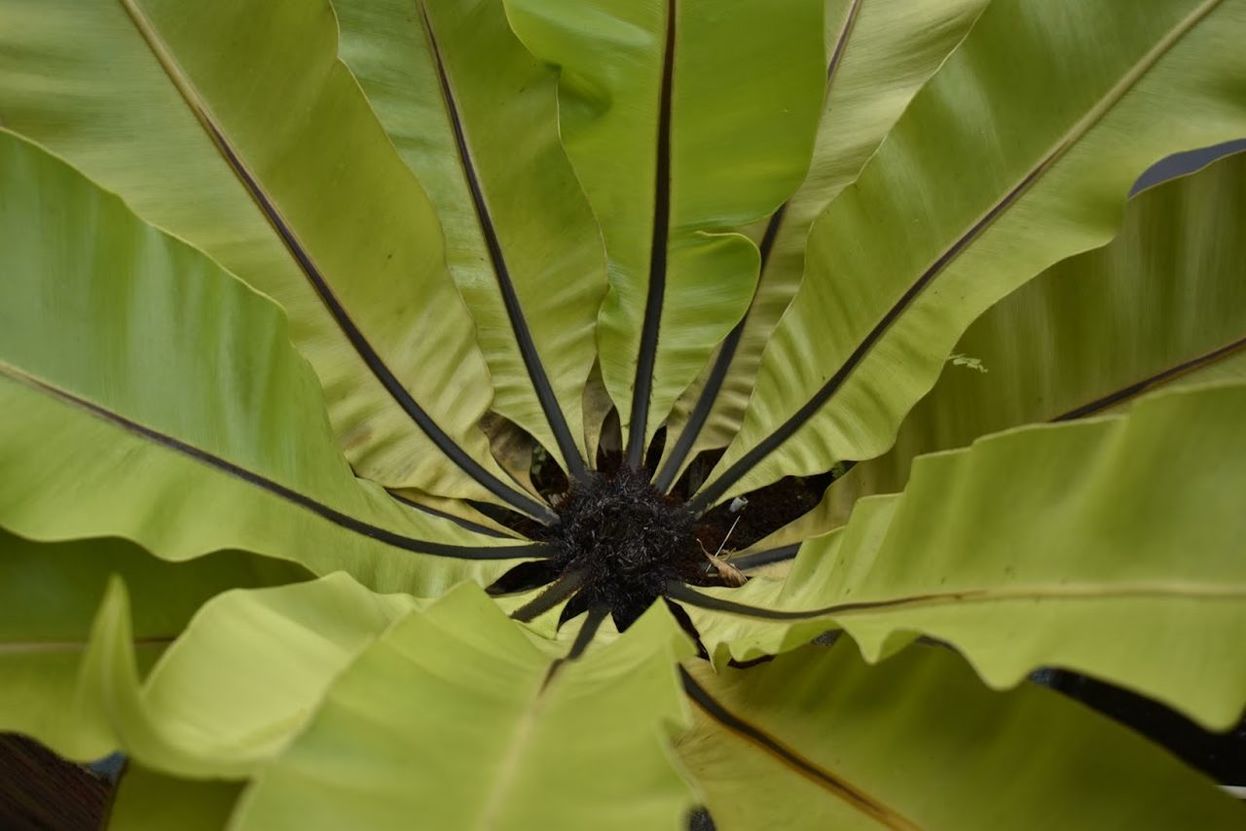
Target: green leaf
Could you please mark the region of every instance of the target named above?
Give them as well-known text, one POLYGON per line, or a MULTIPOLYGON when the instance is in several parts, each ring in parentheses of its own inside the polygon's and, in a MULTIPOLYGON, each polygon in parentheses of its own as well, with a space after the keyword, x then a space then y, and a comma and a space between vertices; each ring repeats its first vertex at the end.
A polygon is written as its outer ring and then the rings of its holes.
POLYGON ((637 467, 648 436, 662 423, 678 395, 700 373, 714 346, 745 313, 756 284, 759 260, 755 245, 734 230, 773 211, 797 186, 807 166, 820 105, 823 78, 822 7, 820 0, 793 0, 778 5, 760 0, 673 0, 644 4, 615 0, 505 0, 511 26, 534 55, 561 68, 559 108, 562 140, 603 230, 609 263, 610 289, 597 326, 602 376, 620 412, 633 465, 637 467))
POLYGON ((679 399, 668 423, 668 458, 708 385, 713 395, 703 426, 687 447, 683 461, 665 475, 671 480, 701 450, 726 446, 740 428, 764 349, 783 311, 795 295, 803 270, 807 235, 815 218, 859 173, 913 97, 965 35, 986 4, 986 0, 919 0, 901 3, 872 0, 830 0, 825 18, 827 85, 810 169, 798 191, 753 234, 762 249, 761 277, 747 315, 722 345, 715 361, 679 399), (713 365, 728 361, 720 384, 712 380, 713 365))
POLYGON ((375 595, 340 573, 309 583, 263 590, 228 592, 206 604, 141 684, 136 671, 128 598, 122 582, 114 580, 96 618, 84 671, 84 691, 99 703, 120 748, 151 769, 184 777, 242 778, 253 773, 259 765, 277 756, 303 729, 336 676, 344 670, 395 621, 422 603, 406 595, 375 595))
POLYGON ((535 828, 681 829, 693 797, 677 771, 666 743, 667 732, 685 727, 687 716, 673 662, 691 656, 691 647, 665 609, 657 606, 616 641, 560 666, 551 678, 551 661, 477 589, 465 586, 399 623, 369 649, 332 686, 307 730, 279 760, 260 772, 241 800, 233 828, 239 829, 398 828, 535 828))
POLYGON ((965 445, 978 436, 1021 424, 1091 415, 1130 403, 1138 393, 1158 387, 1205 382, 1213 365, 1246 378, 1246 282, 1241 278, 1246 246, 1240 230, 1246 223, 1246 155, 1238 154, 1194 175, 1155 187, 1132 200, 1121 234, 1108 246, 1062 262, 996 305, 966 332, 956 349, 980 358, 992 371, 986 378, 947 366, 933 392, 921 401, 905 421, 892 452, 857 467, 835 490, 842 500, 854 495, 900 490, 914 455, 965 445))
POLYGON ((1246 74, 1246 3, 1241 0, 1160 0, 1145 7, 1120 0, 1005 0, 990 4, 964 42, 917 96, 853 186, 843 191, 810 231, 805 279, 766 351, 746 421, 698 500, 698 508, 790 475, 827 471, 836 461, 869 459, 889 449, 902 417, 935 382, 962 331, 993 303, 1060 259, 1105 244, 1116 231, 1129 185, 1148 164, 1174 150, 1205 145, 1246 134, 1246 102, 1233 80, 1246 74))
POLYGON ((0 4, 0 124, 49 147, 129 202, 140 216, 197 246, 251 285, 279 301, 292 321, 291 336, 312 362, 325 388, 336 435, 357 470, 378 482, 455 496, 495 498, 453 463, 412 419, 420 409, 483 474, 501 477, 475 424, 492 397, 487 369, 474 340, 472 322, 445 266, 443 244, 433 207, 395 151, 348 70, 336 59, 336 23, 327 1, 278 0, 257 4, 242 0, 201 4, 170 0, 129 0, 84 4, 75 0, 3 0, 0 4))
POLYGON ((0 273, 0 400, 0 525, 24 536, 44 541, 103 536, 122 536, 169 560, 182 560, 221 549, 240 549, 301 563, 319 574, 345 568, 369 586, 432 595, 463 579, 492 580, 512 557, 503 540, 476 535, 398 503, 372 484, 356 480, 334 444, 315 377, 287 340, 286 324, 277 307, 192 248, 140 222, 119 199, 95 188, 73 169, 23 140, 0 130, 0 273))
POLYGON ((969 328, 955 348, 958 353, 974 357, 989 371, 984 375, 949 362, 934 390, 913 409, 902 425, 895 446, 885 456, 859 464, 833 485, 815 510, 756 547, 784 546, 844 524, 857 498, 902 489, 915 455, 966 445, 979 436, 1018 425, 1094 414, 1129 405, 1138 393, 1160 387, 1201 383, 1217 378, 1246 380, 1246 281, 1241 280, 1241 263, 1246 260, 1246 242, 1238 231, 1246 221, 1246 154, 1221 160, 1203 172, 1156 186, 1131 199, 1120 234, 1107 246, 1061 262, 995 305, 969 328))
POLYGON ((134 600, 134 649, 139 670, 144 673, 184 628, 196 610, 216 594, 235 588, 256 587, 305 580, 307 573, 295 565, 234 551, 214 553, 187 563, 167 563, 122 540, 86 540, 67 543, 40 544, 0 531, 0 678, 0 731, 17 731, 31 736, 65 756, 84 761, 99 758, 115 748, 115 739, 99 711, 97 700, 82 685, 80 671, 90 629, 110 575, 119 575, 127 582, 134 600))
POLYGON ((131 762, 120 780, 107 822, 107 831, 157 831, 161 829, 176 829, 180 831, 218 831, 225 827, 242 788, 241 782, 185 780, 153 772, 131 762))
POLYGON ((1241 504, 1246 453, 1246 385, 1231 385, 1170 392, 1141 400, 1127 415, 1013 430, 980 439, 969 449, 919 457, 903 495, 862 499, 845 529, 805 544, 786 582, 754 580, 738 591, 709 590, 692 602, 718 606, 719 612, 689 608, 706 646, 721 664, 728 655, 742 660, 796 646, 835 624, 850 632, 873 662, 922 634, 947 642, 963 652, 989 685, 1011 687, 1038 666, 1066 667, 1128 687, 1180 710, 1210 729, 1226 729, 1237 722, 1246 703, 1246 665, 1237 658, 1240 645, 1225 634, 1246 628, 1246 559, 1241 556, 1246 520, 1241 504), (741 616, 732 601, 767 607, 770 622, 741 616))
POLYGON ((868 666, 848 642, 831 647, 810 646, 745 671, 729 669, 716 676, 701 664, 691 672, 712 701, 741 722, 731 726, 698 707, 694 728, 678 745, 681 758, 703 790, 718 831, 751 831, 762 828, 807 829, 1106 829, 1239 828, 1246 819, 1245 809, 1203 777, 1129 731, 1048 690, 1029 684, 1003 695, 987 691, 954 655, 936 648, 911 647, 878 666, 868 666), (762 745, 766 738, 781 745, 782 751, 762 745))
POLYGON ((406 164, 417 174, 436 207, 446 235, 448 264, 475 320, 478 340, 490 368, 495 392, 492 409, 516 423, 550 449, 578 460, 585 453, 581 399, 595 357, 594 324, 607 285, 601 235, 557 136, 557 71, 533 58, 511 32, 500 0, 380 0, 333 0, 342 32, 341 55, 355 74, 406 164), (539 356, 539 373, 525 363, 510 316, 517 313, 539 356), (549 427, 565 413, 565 438, 549 427), (503 292, 512 287, 516 303, 508 310, 503 292), (550 400, 539 400, 542 384, 549 386, 550 400))

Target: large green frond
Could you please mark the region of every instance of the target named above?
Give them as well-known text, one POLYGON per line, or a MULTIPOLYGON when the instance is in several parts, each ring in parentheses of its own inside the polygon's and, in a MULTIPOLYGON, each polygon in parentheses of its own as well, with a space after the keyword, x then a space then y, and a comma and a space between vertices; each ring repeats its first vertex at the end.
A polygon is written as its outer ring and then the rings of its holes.
POLYGON ((422 604, 408 595, 376 595, 339 573, 313 582, 262 590, 228 592, 206 604, 143 680, 138 675, 128 594, 120 580, 113 581, 97 615, 82 672, 84 692, 96 702, 118 748, 153 770, 191 778, 243 778, 281 753, 305 727, 332 681, 397 620, 422 604))
POLYGON ((1004 0, 990 4, 968 36, 917 96, 857 180, 828 207, 811 230, 803 282, 766 351, 743 427, 697 501, 699 507, 789 476, 826 471, 837 461, 870 459, 889 449, 902 417, 933 384, 962 332, 991 304, 1064 257, 1105 244, 1116 231, 1130 184, 1149 164, 1172 151, 1224 141, 1246 133, 1246 53, 1238 46, 1246 36, 1246 3, 1241 0, 1164 0, 1144 5, 1117 0, 1004 0))
POLYGON ((770 213, 796 188, 807 167, 820 105, 824 68, 821 0, 792 0, 779 4, 757 0, 671 0, 640 4, 623 0, 505 0, 512 27, 534 55, 561 68, 560 135, 601 226, 609 262, 610 289, 597 326, 602 376, 619 410, 632 464, 638 467, 649 437, 663 421, 681 391, 698 376, 715 345, 745 313, 756 284, 760 259, 755 245, 734 230, 770 213))
POLYGON ((825 532, 846 522, 853 504, 862 496, 901 490, 915 455, 966 445, 981 435, 1019 425, 1093 415, 1128 406, 1140 392, 1219 379, 1246 379, 1246 283, 1241 276, 1246 257, 1246 154, 1224 159, 1200 173, 1156 186, 1131 199, 1120 234, 1109 245, 1060 262, 995 305, 965 332, 933 391, 917 405, 902 424, 895 446, 886 455, 857 465, 830 488, 818 508, 757 545, 761 549, 783 546, 825 532))
POLYGON ((0 5, 0 124, 59 153, 101 185, 121 195, 141 217, 189 241, 283 306, 292 321, 291 336, 321 376, 337 438, 359 472, 386 485, 414 487, 444 495, 497 498, 460 468, 474 464, 507 493, 476 424, 492 398, 488 371, 475 342, 473 324, 446 268, 441 232, 432 205, 399 157, 348 70, 337 59, 337 27, 328 2, 230 0, 203 4, 156 0, 81 3, 76 0, 5 0, 0 5), (445 453, 461 454, 457 466, 445 453), (426 415, 426 430, 414 422, 426 415))
POLYGON ((693 796, 674 766, 667 735, 685 726, 687 716, 674 664, 692 653, 689 644, 665 610, 656 607, 617 641, 589 652, 577 661, 557 664, 475 587, 465 586, 399 623, 364 652, 330 688, 306 732, 273 764, 260 772, 241 800, 233 829, 408 829, 415 823, 427 828, 681 829, 693 796))
POLYGON ((786 581, 754 580, 738 591, 709 590, 691 601, 718 611, 689 606, 703 640, 721 664, 728 656, 746 659, 798 646, 834 624, 850 632, 870 660, 879 660, 920 634, 947 642, 963 652, 987 682, 998 689, 1015 684, 1038 666, 1065 667, 1111 681, 1176 707, 1210 729, 1225 729, 1239 720, 1246 702, 1246 664, 1239 660, 1240 644, 1222 634, 1246 627, 1246 558, 1241 557, 1246 515, 1241 508, 1246 452, 1246 386, 1232 385, 1169 392, 1139 401, 1126 415, 1008 431, 979 440, 972 448, 919 457, 903 494, 862 499, 844 529, 806 543, 786 581), (741 602, 766 608, 756 615, 729 605, 741 602))
POLYGON ((804 182, 780 209, 754 230, 763 255, 759 283, 746 317, 723 342, 711 365, 677 401, 669 423, 665 478, 673 482, 679 470, 701 450, 726 446, 739 430, 765 346, 801 281, 808 232, 817 214, 856 177, 917 92, 963 38, 986 4, 985 0, 831 0, 826 11, 827 85, 812 161, 804 182))
POLYGON ((956 656, 937 648, 913 646, 878 666, 867 666, 851 644, 843 641, 830 648, 812 645, 746 671, 729 669, 717 676, 704 667, 694 668, 693 677, 712 703, 743 723, 730 726, 704 708, 697 708, 695 728, 679 743, 680 756, 704 791, 718 831, 754 831, 758 829, 1016 829, 1233 829, 1246 822, 1246 810, 1208 781, 1136 735, 1053 692, 1029 684, 1005 694, 988 692, 956 656))
POLYGON ((605 257, 600 232, 557 136, 557 71, 534 58, 509 29, 501 0, 380 0, 333 0, 342 30, 342 57, 355 74, 404 161, 417 174, 438 211, 446 237, 448 263, 476 323, 478 341, 491 370, 494 391, 493 410, 521 426, 553 452, 573 456, 569 471, 585 452, 581 400, 596 353, 594 325, 606 287, 605 257), (550 425, 564 416, 563 433, 550 425), (532 353, 526 353, 522 337, 530 337, 532 353))
POLYGON ((83 540, 63 543, 36 543, 0 531, 0 678, 0 730, 20 732, 33 737, 62 755, 83 761, 100 758, 114 749, 116 742, 94 692, 84 682, 81 663, 88 646, 90 630, 111 574, 124 578, 132 598, 134 655, 139 671, 144 674, 184 629, 196 610, 215 595, 236 588, 259 587, 304 580, 308 573, 291 564, 238 552, 219 552, 185 563, 170 563, 153 557, 132 544, 114 539, 83 540))
POLYGON ((193 248, 139 221, 119 199, 94 187, 76 171, 26 141, 0 130, 0 269, 6 276, 0 287, 0 462, 0 525, 31 539, 54 540, 106 536, 123 536, 170 560, 182 560, 217 550, 239 549, 298 562, 321 574, 344 568, 372 587, 432 595, 463 579, 492 580, 512 558, 506 540, 475 534, 396 502, 376 486, 356 479, 335 445, 314 374, 291 346, 281 310, 193 248))

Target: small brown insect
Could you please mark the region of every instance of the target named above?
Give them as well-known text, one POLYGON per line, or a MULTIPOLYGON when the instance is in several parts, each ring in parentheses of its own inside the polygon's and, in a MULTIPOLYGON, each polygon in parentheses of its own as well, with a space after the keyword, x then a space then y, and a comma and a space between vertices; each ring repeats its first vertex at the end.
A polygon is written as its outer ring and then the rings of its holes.
POLYGON ((723 557, 704 551, 710 563, 725 583, 733 587, 739 587, 745 584, 749 578, 741 570, 732 565, 723 557))
POLYGON ((741 570, 732 565, 728 561, 729 554, 725 556, 720 556, 727 541, 741 518, 737 517, 716 552, 712 554, 702 546, 702 551, 710 562, 710 566, 716 571, 723 582, 732 587, 739 587, 745 584, 749 578, 741 570))

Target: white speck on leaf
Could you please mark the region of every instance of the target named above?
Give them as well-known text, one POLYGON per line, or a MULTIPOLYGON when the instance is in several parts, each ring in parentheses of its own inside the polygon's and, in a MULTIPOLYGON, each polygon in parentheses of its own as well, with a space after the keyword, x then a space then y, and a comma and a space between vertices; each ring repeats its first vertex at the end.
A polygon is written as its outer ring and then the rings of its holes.
POLYGON ((987 374, 988 370, 983 364, 981 359, 957 353, 950 356, 949 361, 954 366, 966 367, 977 371, 983 374, 987 374))

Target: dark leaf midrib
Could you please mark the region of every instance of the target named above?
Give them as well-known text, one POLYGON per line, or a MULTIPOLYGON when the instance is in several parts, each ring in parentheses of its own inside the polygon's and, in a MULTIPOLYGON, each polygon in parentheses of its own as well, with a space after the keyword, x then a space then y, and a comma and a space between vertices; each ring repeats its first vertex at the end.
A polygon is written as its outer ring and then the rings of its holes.
POLYGON ((608 607, 602 604, 595 604, 589 608, 585 620, 575 638, 571 647, 566 655, 557 659, 550 665, 542 685, 542 692, 548 687, 565 664, 578 660, 592 642, 609 612, 608 607))
POLYGON ((547 523, 557 522, 556 515, 546 506, 509 486, 482 466, 452 439, 415 400, 385 363, 353 321, 289 226, 217 126, 184 75, 158 39, 153 26, 130 0, 119 0, 133 24, 190 110, 310 283, 338 327, 372 374, 417 426, 444 455, 470 477, 500 500, 547 523))
POLYGON ((820 787, 888 828, 914 831, 918 827, 893 809, 808 758, 774 736, 730 711, 701 686, 687 669, 680 665, 679 670, 681 682, 688 697, 707 717, 723 728, 761 750, 820 787))
POLYGON ((428 541, 406 536, 371 524, 343 512, 284 485, 214 454, 135 421, 92 401, 0 364, 0 375, 20 384, 36 389, 118 427, 270 493, 331 523, 346 530, 403 550, 436 556, 470 560, 507 560, 547 556, 542 545, 535 544, 490 548, 478 548, 428 541))
POLYGON ((667 248, 669 236, 671 178, 670 174, 672 95, 676 36, 677 0, 666 0, 666 20, 659 102, 659 113, 656 142, 654 206, 646 301, 633 392, 627 450, 627 463, 634 469, 639 470, 644 460, 648 423, 667 273, 667 248))
POLYGON ((425 3, 420 0, 419 7, 438 77, 447 116, 451 126, 460 163, 516 344, 542 410, 571 476, 578 481, 587 480, 588 472, 539 354, 507 265, 502 247, 485 198, 467 140, 464 126, 438 40, 425 3))
POLYGON ((390 496, 399 502, 420 512, 449 521, 471 532, 494 538, 508 540, 516 539, 516 537, 491 527, 434 507, 424 504, 393 489, 386 489, 390 496))
POLYGON ((1229 357, 1238 352, 1246 349, 1246 337, 1242 337, 1225 345, 1169 367, 1052 418, 1052 422, 1062 422, 1090 416, 1130 399, 1155 386, 1169 382, 1185 374, 1200 369, 1229 357))
POLYGON ((804 610, 781 610, 735 602, 701 592, 679 583, 669 584, 666 596, 694 607, 752 618, 781 621, 802 621, 868 612, 962 603, 966 604, 1049 600, 1060 601, 1134 599, 1142 597, 1173 598, 1197 598, 1207 601, 1218 599, 1238 601, 1246 594, 1246 590, 1218 584, 1213 581, 1200 591, 1151 585, 1126 584, 1106 587, 1093 593, 1073 591, 1068 584, 1010 587, 980 588, 912 594, 877 600, 842 602, 819 608, 804 610))
POLYGON ((730 563, 743 571, 760 567, 796 558, 802 543, 798 542, 783 546, 759 551, 734 557, 730 563))
POLYGON ((536 597, 511 613, 513 619, 523 622, 528 622, 543 614, 570 597, 586 584, 588 577, 587 567, 564 572, 559 578, 549 585, 536 597))

